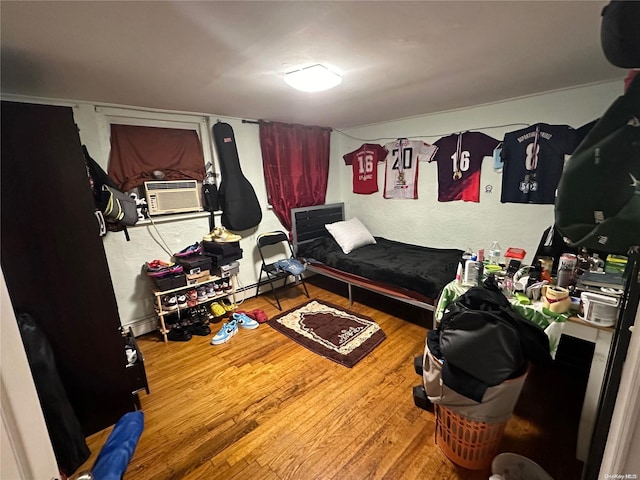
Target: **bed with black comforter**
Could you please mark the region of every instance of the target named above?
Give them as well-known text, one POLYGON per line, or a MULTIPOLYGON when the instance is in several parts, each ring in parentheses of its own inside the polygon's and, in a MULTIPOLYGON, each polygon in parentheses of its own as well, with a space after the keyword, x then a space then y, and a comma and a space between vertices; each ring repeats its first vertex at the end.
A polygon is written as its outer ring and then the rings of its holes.
POLYGON ((360 247, 346 255, 335 240, 329 235, 298 245, 297 256, 304 259, 312 264, 319 263, 340 271, 345 272, 377 282, 416 292, 425 297, 435 300, 444 286, 455 278, 457 268, 463 254, 463 250, 433 248, 409 244, 380 237, 374 237, 377 243, 360 247))

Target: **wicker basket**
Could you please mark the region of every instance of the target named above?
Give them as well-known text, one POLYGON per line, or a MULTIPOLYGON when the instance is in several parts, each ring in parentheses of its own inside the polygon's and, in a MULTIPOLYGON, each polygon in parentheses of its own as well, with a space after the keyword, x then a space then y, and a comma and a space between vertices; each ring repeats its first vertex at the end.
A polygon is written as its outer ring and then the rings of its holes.
POLYGON ((496 454, 507 422, 493 423, 480 422, 464 418, 447 408, 436 404, 435 409, 436 418, 435 435, 435 441, 445 456, 458 465, 465 468, 473 470, 489 469, 492 461, 496 454))

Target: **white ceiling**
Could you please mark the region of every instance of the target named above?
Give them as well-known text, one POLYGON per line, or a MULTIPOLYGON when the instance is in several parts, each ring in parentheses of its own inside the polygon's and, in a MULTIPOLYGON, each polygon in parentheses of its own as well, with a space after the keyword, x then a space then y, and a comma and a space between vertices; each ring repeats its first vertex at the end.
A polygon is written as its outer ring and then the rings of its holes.
POLYGON ((624 78, 625 71, 607 63, 600 46, 600 13, 607 1, 374 1, 286 1, 204 1, 128 1, 16 2, 1 1, 1 93, 124 105, 344 128, 492 102, 579 85, 624 78), (344 83, 332 90, 313 94, 294 91, 281 80, 284 72, 319 62, 327 64, 343 75, 344 83))

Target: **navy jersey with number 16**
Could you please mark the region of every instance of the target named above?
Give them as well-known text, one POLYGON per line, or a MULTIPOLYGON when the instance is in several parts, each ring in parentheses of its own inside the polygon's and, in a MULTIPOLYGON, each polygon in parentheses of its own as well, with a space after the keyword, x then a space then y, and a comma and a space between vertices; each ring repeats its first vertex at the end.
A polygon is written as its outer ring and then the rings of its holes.
POLYGON ((438 168, 438 182, 439 186, 438 201, 443 202, 458 200, 474 202, 479 202, 480 177, 482 162, 484 157, 492 155, 493 151, 498 145, 499 141, 481 132, 467 132, 458 134, 453 134, 439 139, 435 143, 439 150, 433 160, 437 162, 438 168))

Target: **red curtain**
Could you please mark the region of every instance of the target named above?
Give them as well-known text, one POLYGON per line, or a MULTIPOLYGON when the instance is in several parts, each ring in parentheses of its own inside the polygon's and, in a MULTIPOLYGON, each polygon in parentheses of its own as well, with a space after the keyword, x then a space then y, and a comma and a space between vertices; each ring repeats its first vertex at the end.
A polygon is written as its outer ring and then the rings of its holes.
POLYGON ((259 130, 263 164, 268 200, 281 223, 287 230, 291 230, 290 209, 300 207, 320 205, 325 204, 329 165, 330 137, 331 130, 327 128, 286 124, 275 122, 260 122, 259 130))
POLYGON ((205 176, 204 158, 202 145, 196 131, 179 129, 111 124, 111 148, 108 169, 108 174, 119 186, 122 191, 127 191, 135 187, 143 185, 145 181, 154 180, 153 171, 158 170, 163 171, 166 180, 192 179, 202 181, 205 176))

